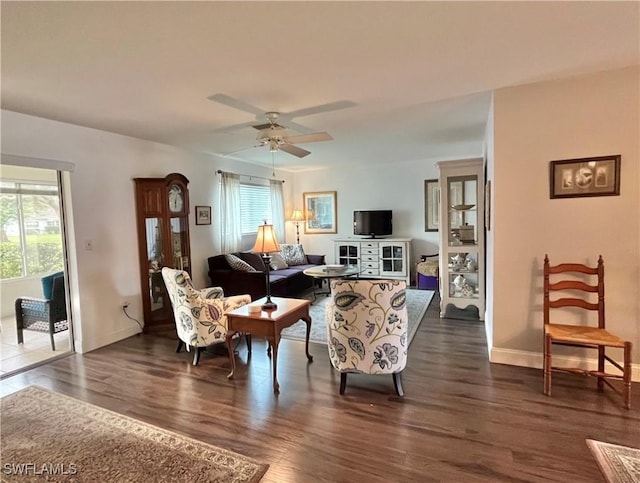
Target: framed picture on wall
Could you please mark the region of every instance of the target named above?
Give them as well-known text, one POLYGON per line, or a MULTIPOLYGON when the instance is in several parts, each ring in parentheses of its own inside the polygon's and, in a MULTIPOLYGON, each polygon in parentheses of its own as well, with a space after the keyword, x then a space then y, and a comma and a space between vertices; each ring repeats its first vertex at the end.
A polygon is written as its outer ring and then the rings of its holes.
POLYGON ((337 191, 327 191, 325 192, 307 192, 303 193, 304 218, 304 234, 310 234, 337 233, 337 191))
POLYGON ((554 161, 550 161, 550 199, 563 198, 605 196, 614 196, 620 194, 620 173, 621 155, 612 155, 596 157, 554 161))
POLYGON ((437 232, 439 228, 440 195, 440 191, 438 179, 429 179, 424 181, 425 197, 425 232, 437 232))
POLYGON ((211 225, 211 206, 195 206, 195 217, 196 225, 211 225))

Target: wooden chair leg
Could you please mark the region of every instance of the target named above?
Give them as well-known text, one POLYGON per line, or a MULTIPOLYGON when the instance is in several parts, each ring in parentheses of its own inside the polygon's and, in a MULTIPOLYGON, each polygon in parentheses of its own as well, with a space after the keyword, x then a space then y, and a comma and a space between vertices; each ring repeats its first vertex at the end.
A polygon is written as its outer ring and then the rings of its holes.
POLYGON ((201 348, 197 347, 193 347, 194 351, 193 366, 197 366, 199 360, 201 348))
POLYGON ((252 351, 252 340, 251 335, 250 333, 246 333, 245 336, 248 352, 249 355, 251 355, 252 351))
MULTIPOLYGON (((598 373, 604 373, 605 365, 605 346, 598 346, 598 373)), ((599 391, 604 391, 604 381, 602 377, 597 377, 597 387, 599 391)))
POLYGON ((54 334, 52 330, 49 334, 50 335, 50 339, 52 350, 53 351, 55 351, 55 347, 54 334))
POLYGON ((544 344, 544 394, 550 397, 551 393, 551 348, 552 344, 550 335, 545 335, 544 344))
POLYGON ((179 353, 181 350, 184 344, 184 342, 183 341, 179 339, 178 342, 176 350, 176 353, 179 353))
POLYGON ((342 396, 344 393, 346 388, 347 374, 346 372, 342 372, 341 375, 340 384, 340 388, 339 392, 342 396))
POLYGON ((630 409, 631 387, 631 356, 632 346, 631 342, 625 342, 624 353, 624 369, 623 376, 624 386, 623 393, 624 405, 626 409, 630 409))
POLYGON ((402 385, 401 376, 401 372, 397 373, 392 373, 394 384, 394 385, 397 395, 401 397, 404 396, 404 393, 402 385))

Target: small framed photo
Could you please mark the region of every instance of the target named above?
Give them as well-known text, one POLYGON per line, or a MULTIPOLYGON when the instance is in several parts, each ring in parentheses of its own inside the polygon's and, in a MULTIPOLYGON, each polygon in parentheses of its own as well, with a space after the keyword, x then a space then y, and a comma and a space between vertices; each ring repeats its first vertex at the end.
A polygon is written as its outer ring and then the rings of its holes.
POLYGON ((211 206, 195 206, 195 213, 196 225, 211 225, 211 206))
POLYGON ((424 181, 425 197, 425 232, 437 232, 439 228, 440 195, 439 183, 438 179, 428 179, 424 181))
POLYGON ((303 193, 303 201, 305 222, 304 223, 304 230, 305 234, 331 234, 337 233, 337 195, 336 191, 329 191, 325 192, 307 192, 303 193))
POLYGON ((550 161, 550 199, 599 196, 616 196, 620 194, 620 173, 621 155, 612 155, 597 157, 554 161, 550 161))

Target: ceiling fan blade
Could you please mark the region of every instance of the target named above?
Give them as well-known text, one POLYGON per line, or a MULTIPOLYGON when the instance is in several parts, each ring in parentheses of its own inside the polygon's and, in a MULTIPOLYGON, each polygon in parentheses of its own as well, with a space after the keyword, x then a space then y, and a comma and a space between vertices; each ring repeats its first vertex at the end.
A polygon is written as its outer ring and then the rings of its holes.
POLYGON ((279 150, 283 151, 298 157, 302 158, 312 153, 311 152, 298 147, 291 144, 283 144, 279 146, 279 150))
POLYGON ((236 131, 242 129, 242 128, 251 127, 255 121, 251 122, 247 122, 229 126, 225 126, 215 129, 209 132, 216 133, 231 133, 232 131, 236 131))
POLYGON ((332 136, 326 132, 318 132, 314 133, 292 136, 288 136, 286 140, 290 143, 297 144, 325 141, 333 140, 332 136))
POLYGON ((282 126, 276 123, 270 124, 272 123, 264 123, 266 124, 255 125, 251 126, 255 129, 260 131, 265 129, 269 129, 273 126, 275 128, 284 128, 284 126, 282 126))
POLYGON ((245 151, 256 148, 262 147, 261 143, 257 145, 255 145, 243 148, 226 153, 222 154, 223 157, 231 156, 232 155, 245 151))
POLYGON ((342 101, 338 101, 324 104, 312 107, 300 109, 298 110, 286 113, 287 117, 295 118, 300 117, 326 112, 333 111, 356 106, 357 105, 354 101, 343 100, 342 101))
POLYGON ((240 100, 231 97, 225 94, 219 93, 208 97, 208 99, 221 104, 259 116, 264 115, 265 111, 257 107, 240 100))

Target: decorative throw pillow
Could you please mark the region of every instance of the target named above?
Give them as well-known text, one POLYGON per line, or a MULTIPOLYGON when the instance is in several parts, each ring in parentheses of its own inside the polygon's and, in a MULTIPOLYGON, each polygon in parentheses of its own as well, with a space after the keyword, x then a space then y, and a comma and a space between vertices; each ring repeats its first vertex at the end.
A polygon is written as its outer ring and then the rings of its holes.
POLYGON ((298 244, 280 244, 281 249, 281 253, 285 261, 289 266, 302 265, 307 263, 307 259, 304 253, 302 245, 298 244))
POLYGON ((271 256, 271 261, 270 265, 272 270, 279 270, 283 269, 288 268, 288 265, 285 260, 281 253, 273 253, 271 256))
POLYGON ((225 258, 228 263, 232 269, 239 271, 246 271, 244 272, 256 271, 251 265, 232 254, 225 254, 225 258))

